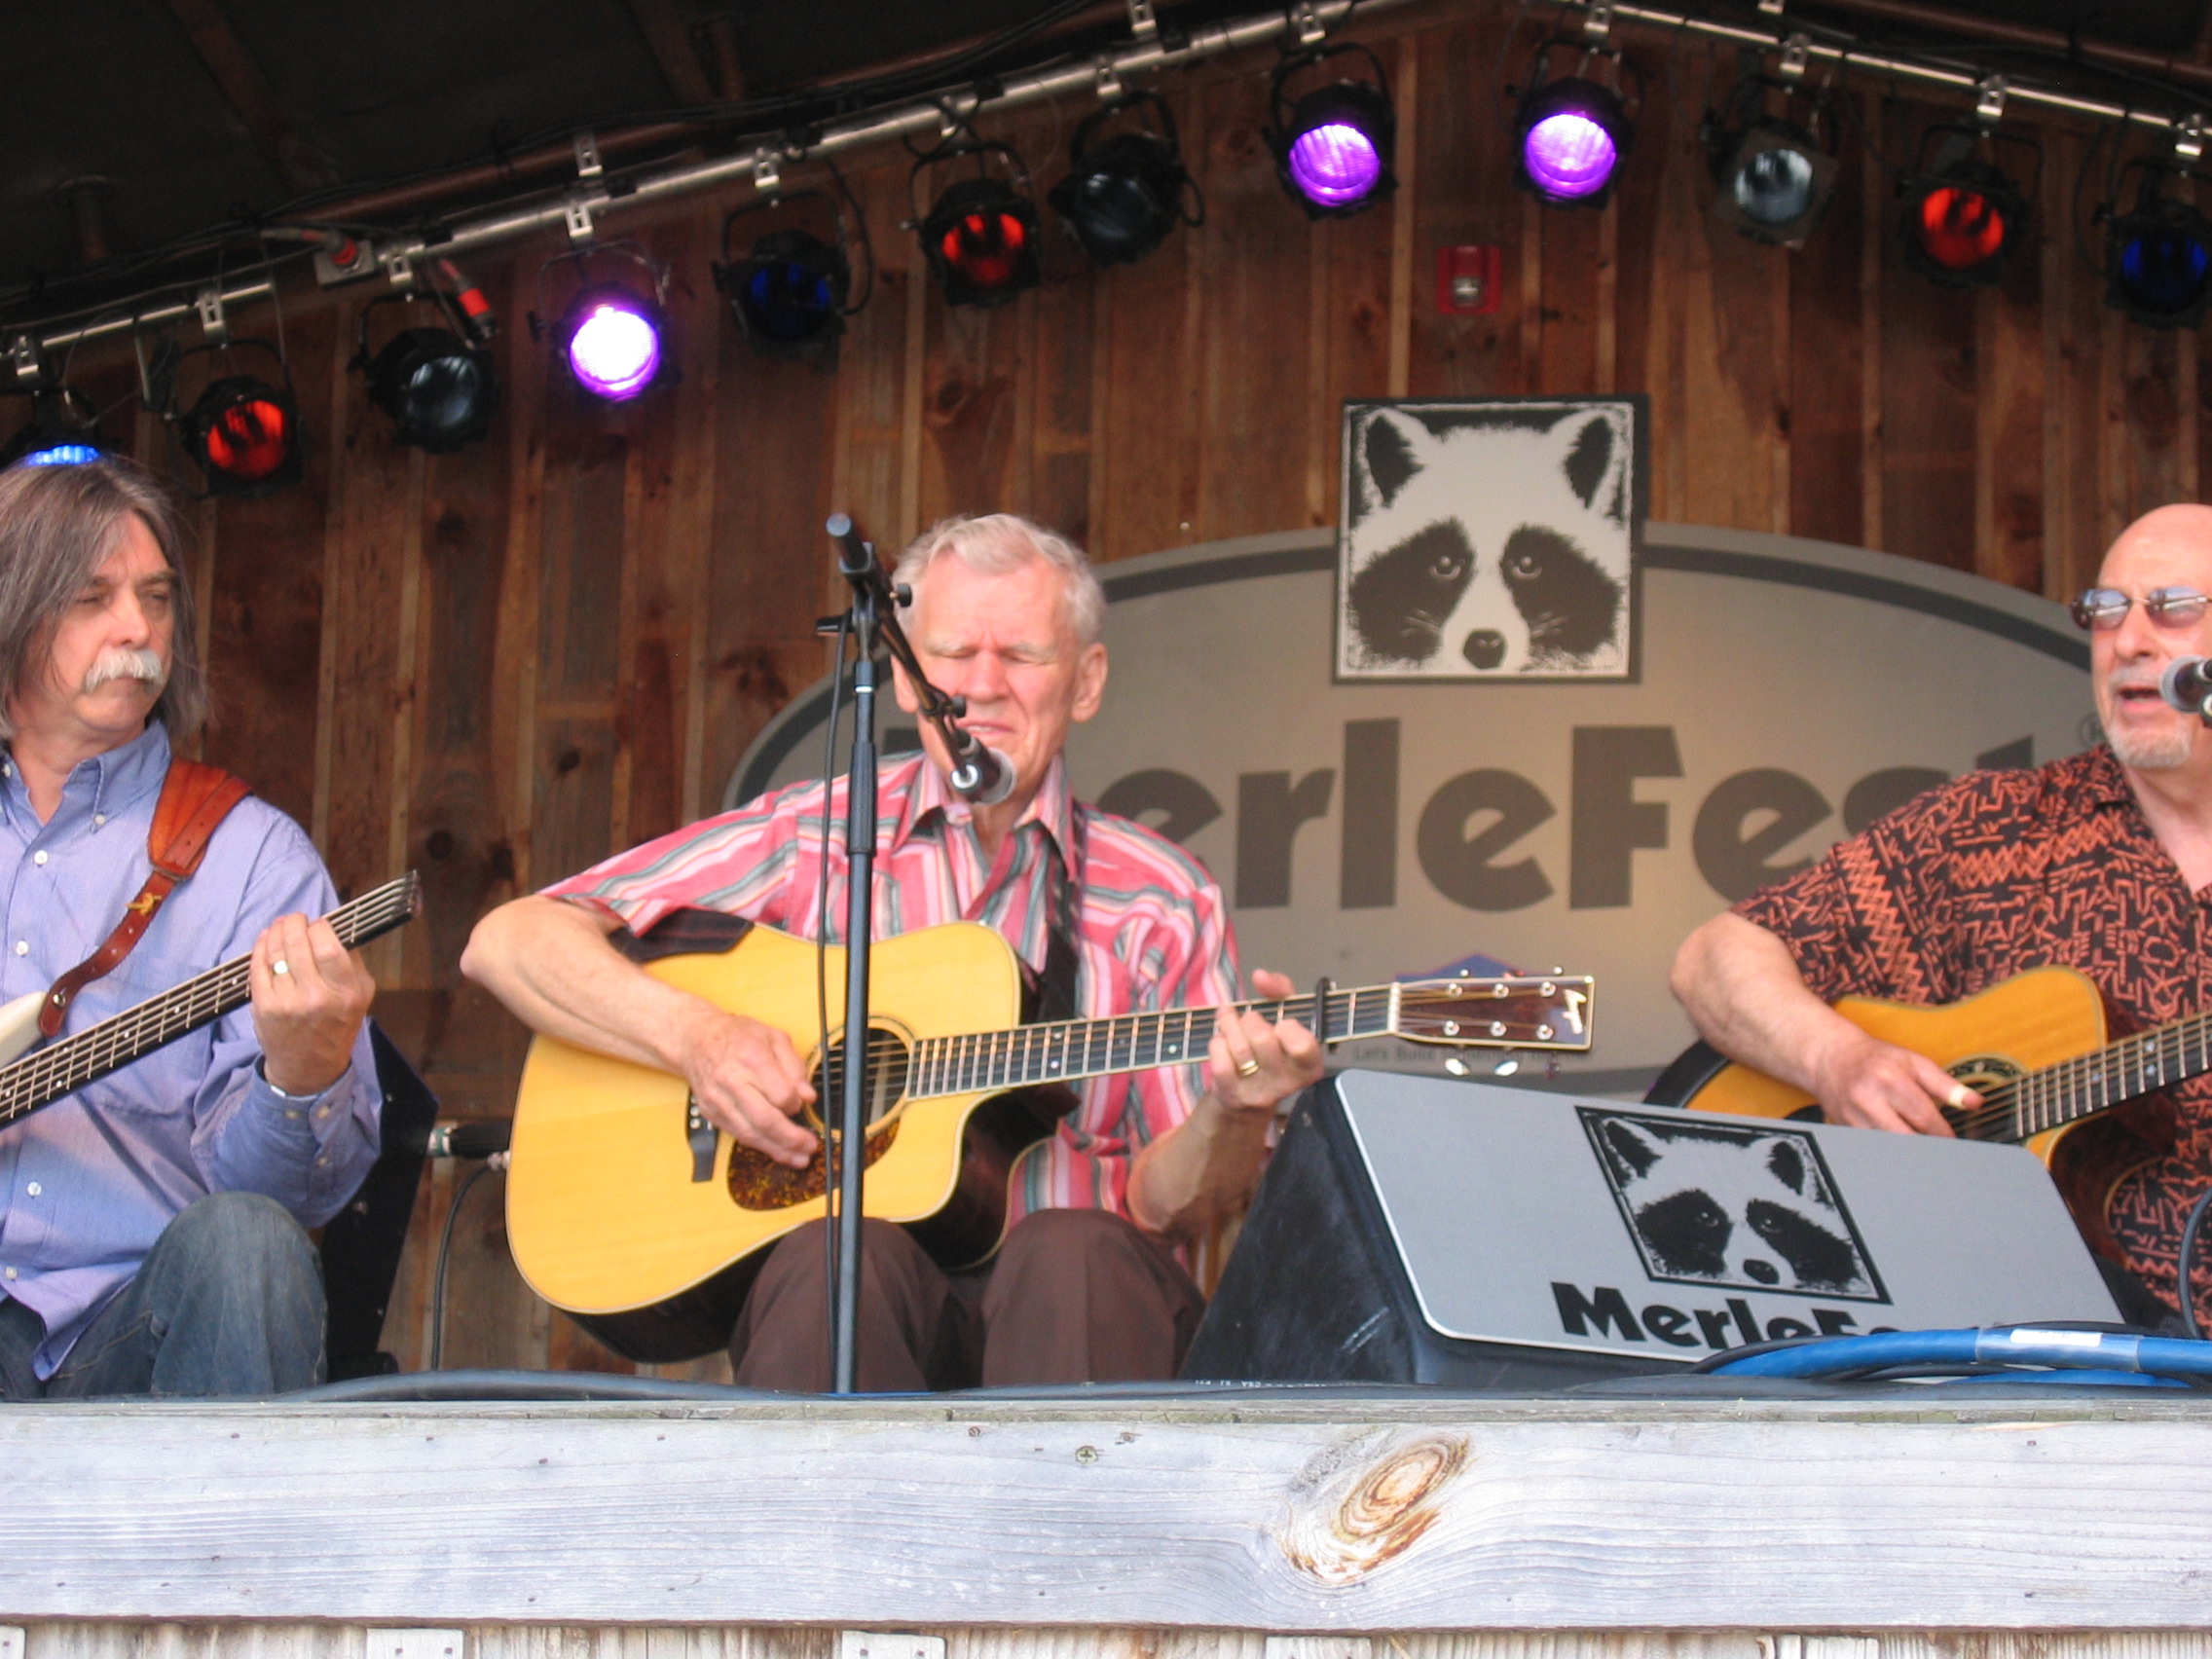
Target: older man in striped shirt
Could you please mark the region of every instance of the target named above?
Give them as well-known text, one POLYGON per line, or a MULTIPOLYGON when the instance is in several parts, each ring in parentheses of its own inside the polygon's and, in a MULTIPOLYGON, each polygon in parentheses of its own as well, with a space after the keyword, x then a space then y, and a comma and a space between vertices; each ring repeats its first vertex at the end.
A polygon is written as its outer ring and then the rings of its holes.
MULTIPOLYGON (((998 805, 969 805, 947 786, 948 757, 927 727, 924 755, 885 767, 878 793, 877 936, 961 919, 992 926, 1069 1012, 1094 1017, 1235 1001, 1238 972, 1223 895, 1201 866, 1155 832, 1072 799, 1060 752, 1071 724, 1096 714, 1107 679, 1100 588, 1082 552, 1060 536, 1010 514, 941 522, 905 551, 896 576, 916 594, 906 622, 923 671, 945 692, 967 699, 966 728, 1012 762, 1016 788, 998 805)), ((1176 1371, 1203 1303, 1182 1258, 1187 1244, 1250 1195, 1275 1105, 1321 1075, 1321 1047, 1301 1024, 1245 1014, 1220 1020, 1204 1063, 1095 1080, 1082 1087, 1079 1108, 1016 1165, 1006 1244, 984 1271, 947 1275, 902 1229, 868 1222, 859 1371, 866 1390, 1169 1378, 1176 1371)), ((801 1059, 784 1033, 648 977, 609 942, 618 928, 642 937, 675 909, 714 908, 812 938, 825 915, 833 941, 846 914, 842 783, 830 791, 826 867, 822 784, 799 785, 644 845, 485 918, 462 964, 535 1030, 685 1077, 706 1117, 744 1145, 803 1168, 818 1143, 796 1117, 814 1096, 801 1059)), ((827 1386, 826 1299, 818 1223, 784 1239, 764 1263, 731 1339, 740 1382, 809 1391, 827 1386)), ((1261 996, 1291 995, 1286 977, 1254 973, 1261 996)), ((896 687, 903 708, 917 707, 903 675, 896 687)))

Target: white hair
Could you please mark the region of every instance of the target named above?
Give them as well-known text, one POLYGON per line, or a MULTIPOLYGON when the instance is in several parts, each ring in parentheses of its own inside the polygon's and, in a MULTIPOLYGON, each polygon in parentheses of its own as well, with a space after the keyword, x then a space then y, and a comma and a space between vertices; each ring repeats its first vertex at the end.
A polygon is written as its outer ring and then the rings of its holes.
POLYGON ((1080 646, 1096 642, 1103 622, 1105 595, 1087 555, 1070 540, 1025 518, 1002 513, 974 517, 957 515, 941 520, 904 548, 893 572, 893 582, 912 585, 918 605, 922 582, 930 566, 940 556, 951 556, 978 574, 1010 574, 1034 559, 1042 559, 1062 575, 1063 615, 1080 646))

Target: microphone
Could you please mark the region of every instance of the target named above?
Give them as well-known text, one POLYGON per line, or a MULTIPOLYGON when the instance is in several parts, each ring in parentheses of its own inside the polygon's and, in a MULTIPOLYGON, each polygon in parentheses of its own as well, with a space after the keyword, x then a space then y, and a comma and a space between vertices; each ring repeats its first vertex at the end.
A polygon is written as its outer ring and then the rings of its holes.
POLYGON ((1014 765, 1001 752, 977 744, 971 739, 969 745, 971 753, 965 759, 957 760, 948 779, 955 792, 974 805, 995 805, 1007 799, 1014 791, 1017 780, 1014 765))
POLYGON ((876 562, 873 547, 861 537, 848 515, 841 512, 830 515, 826 524, 826 532, 837 545, 840 569, 847 575, 866 572, 875 568, 876 562))
POLYGON ((2187 713, 2194 713, 2212 722, 2212 659, 2194 657, 2178 659, 2169 664, 2161 678, 2158 687, 2163 700, 2174 709, 2187 713))

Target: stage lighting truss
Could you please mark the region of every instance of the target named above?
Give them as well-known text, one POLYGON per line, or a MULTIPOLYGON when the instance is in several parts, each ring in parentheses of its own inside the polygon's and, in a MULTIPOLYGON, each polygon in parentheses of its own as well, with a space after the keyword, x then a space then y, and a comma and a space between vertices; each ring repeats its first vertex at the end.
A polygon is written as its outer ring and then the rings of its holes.
POLYGON ((451 453, 485 437, 498 406, 498 386, 492 353, 486 347, 494 325, 489 307, 467 307, 464 296, 481 291, 464 286, 461 299, 441 289, 379 296, 361 310, 356 350, 348 370, 365 375, 369 398, 391 420, 398 441, 432 454, 451 453), (378 307, 386 304, 433 306, 448 326, 408 326, 391 335, 372 355, 369 341, 371 316, 378 307))
POLYGON ((1332 47, 1315 46, 1286 55, 1275 71, 1271 85, 1270 125, 1263 134, 1276 160, 1278 176, 1286 193, 1312 218, 1348 217, 1390 196, 1398 186, 1394 171, 1395 115, 1386 73, 1379 57, 1365 46, 1348 44, 1332 47), (1369 79, 1343 79, 1311 88, 1291 100, 1290 83, 1346 55, 1365 58, 1369 79))
POLYGON ((255 498, 299 482, 304 474, 304 449, 297 402, 281 351, 269 340, 227 340, 193 350, 219 351, 227 363, 232 353, 242 350, 264 351, 275 360, 282 384, 246 373, 225 373, 208 382, 188 412, 170 415, 184 449, 202 472, 207 497, 226 498, 255 498))
POLYGON ((605 403, 628 402, 677 378, 669 350, 666 313, 667 270, 633 240, 570 249, 548 260, 538 273, 538 307, 529 314, 532 339, 550 342, 556 357, 581 390, 605 403), (545 322, 547 276, 558 267, 574 266, 576 285, 556 321, 545 322), (614 261, 630 280, 594 276, 614 261))
POLYGON ((1803 123, 1790 119, 1802 89, 1792 80, 1757 74, 1753 57, 1723 113, 1709 113, 1701 129, 1718 189, 1711 209, 1715 218, 1758 241, 1794 250, 1803 247, 1833 195, 1839 165, 1833 154, 1833 121, 1823 98, 1812 100, 1803 123), (1825 120, 1829 139, 1825 145, 1818 133, 1825 120), (1783 113, 1771 111, 1778 97, 1783 113))
POLYGON ((32 418, 0 454, 0 466, 17 464, 35 465, 79 464, 97 460, 108 449, 98 430, 96 415, 85 395, 71 387, 39 389, 32 393, 32 418))
POLYGON ((1077 127, 1070 145, 1070 171, 1048 195, 1048 201, 1086 251, 1099 264, 1136 263, 1157 249, 1178 223, 1196 227, 1204 223, 1204 200, 1183 162, 1171 110, 1158 95, 1145 92, 1093 112, 1077 127), (1152 127, 1132 125, 1099 138, 1098 131, 1110 122, 1130 122, 1140 115, 1151 118, 1152 127))
POLYGON ((917 231, 924 254, 949 304, 995 308, 1041 284, 1039 218, 1027 173, 1014 150, 1003 143, 979 141, 965 131, 918 158, 909 176, 909 202, 922 175, 938 164, 966 156, 974 157, 977 175, 955 181, 940 193, 926 217, 917 214, 917 231), (1001 157, 1007 175, 995 176, 987 170, 990 157, 1001 157))
POLYGON ((1626 65, 1619 52, 1558 38, 1540 45, 1532 58, 1527 85, 1519 93, 1515 117, 1515 182, 1551 205, 1602 208, 1609 199, 1623 157, 1632 144, 1641 92, 1623 92, 1626 65), (1577 59, 1571 74, 1553 75, 1555 54, 1577 59))
POLYGON ((2025 188, 1995 162, 2000 145, 2034 156, 2040 180, 2041 147, 2026 135, 1998 133, 1991 119, 1933 127, 1923 137, 1914 173, 1899 181, 1899 192, 1903 204, 1902 247, 1905 264, 1943 286, 1992 286, 2001 280, 2006 264, 2027 239, 2035 179, 2025 188))
POLYGON ((874 265, 864 214, 833 167, 838 196, 812 189, 770 196, 730 212, 723 226, 723 262, 712 267, 717 287, 726 298, 739 328, 759 355, 812 361, 826 368, 833 365, 845 319, 865 308, 873 292, 874 265), (803 228, 787 226, 758 237, 745 260, 731 258, 731 230, 743 217, 800 206, 811 202, 828 203, 834 223, 834 243, 803 228), (857 240, 866 272, 860 299, 851 299, 854 276, 852 250, 857 240))
POLYGON ((2141 176, 2134 207, 2120 215, 2109 203, 2097 215, 2107 223, 2106 254, 2107 303, 2147 326, 2181 329, 2200 327, 2212 297, 2212 223, 2191 203, 2165 193, 2170 182, 2194 176, 2187 169, 2195 157, 2185 152, 2165 164, 2137 160, 2121 171, 2140 170, 2141 176))

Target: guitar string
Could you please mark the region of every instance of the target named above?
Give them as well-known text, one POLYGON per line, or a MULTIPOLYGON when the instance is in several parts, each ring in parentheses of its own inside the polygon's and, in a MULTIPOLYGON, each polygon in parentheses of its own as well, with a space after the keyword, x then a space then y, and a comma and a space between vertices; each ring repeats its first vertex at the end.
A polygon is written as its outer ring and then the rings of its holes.
POLYGON ((2023 1140, 2176 1082, 2201 1068, 2188 1063, 2189 1040, 2198 1038, 2200 1062, 2205 1056, 2200 1040, 2212 1026, 2211 1011, 2128 1038, 2088 1054, 2062 1061, 1984 1090, 1984 1106, 1962 1115, 1954 1125, 1964 1138, 2023 1140))
MULTIPOLYGON (((1165 1064, 1190 1063, 1210 1042, 1218 1010, 1209 1008, 1055 1022, 924 1039, 910 1046, 893 1032, 873 1032, 867 1050, 870 1067, 888 1067, 892 1079, 880 1091, 891 1097, 921 1098, 1088 1077, 1165 1064)), ((1330 993, 1329 1042, 1386 1032, 1393 985, 1330 993)), ((1229 1004, 1277 1021, 1286 1015, 1311 1018, 1315 999, 1309 996, 1229 1004)), ((841 1049, 817 1070, 823 1086, 834 1091, 842 1084, 841 1049)), ((1485 1012, 1455 994, 1447 1006, 1463 1016, 1485 1012)))
MULTIPOLYGON (((250 977, 249 959, 242 957, 213 968, 133 1010, 127 1011, 0 1069, 0 1123, 14 1120, 217 1017, 246 1000, 250 977)), ((420 880, 410 873, 341 906, 326 918, 349 949, 414 914, 420 880)))

